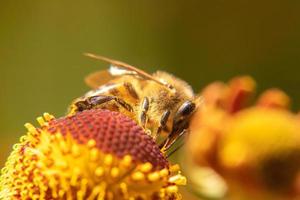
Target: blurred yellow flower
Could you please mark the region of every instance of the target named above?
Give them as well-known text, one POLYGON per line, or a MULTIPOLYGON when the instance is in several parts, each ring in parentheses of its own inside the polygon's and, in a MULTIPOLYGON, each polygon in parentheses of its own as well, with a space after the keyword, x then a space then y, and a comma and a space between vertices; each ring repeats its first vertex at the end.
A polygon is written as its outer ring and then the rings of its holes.
POLYGON ((227 84, 219 82, 213 83, 205 88, 202 93, 205 102, 203 107, 199 109, 192 120, 191 127, 191 133, 189 138, 187 147, 193 158, 199 166, 210 166, 224 178, 228 184, 232 199, 237 195, 236 199, 287 199, 300 198, 300 147, 299 120, 297 115, 288 110, 290 103, 290 99, 283 91, 276 89, 272 89, 268 90, 262 94, 254 105, 250 104, 255 91, 255 81, 250 77, 236 77, 227 84))
POLYGON ((77 115, 56 119, 48 114, 38 118, 41 128, 36 128, 30 124, 26 124, 29 133, 22 137, 20 143, 15 145, 2 172, 0 183, 0 199, 99 199, 182 199, 178 191, 178 185, 186 185, 186 178, 180 174, 178 165, 170 165, 152 138, 145 133, 135 122, 120 113, 97 109, 75 114, 77 115))

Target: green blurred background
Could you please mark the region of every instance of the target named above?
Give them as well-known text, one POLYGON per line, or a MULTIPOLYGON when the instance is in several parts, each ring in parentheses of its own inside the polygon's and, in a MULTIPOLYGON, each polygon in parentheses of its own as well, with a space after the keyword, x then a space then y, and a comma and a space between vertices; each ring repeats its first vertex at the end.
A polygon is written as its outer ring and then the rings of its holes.
POLYGON ((210 1, 190 0, 180 1, 168 0, 162 1, 154 0, 108 1, 98 0, 72 1, 68 0, 36 1, 29 0, 23 1, 14 0, 6 1, 2 0, 0 4, 0 130, 1 137, 0 144, 0 162, 2 166, 12 146, 25 131, 22 125, 26 122, 34 122, 36 117, 47 111, 57 116, 63 116, 70 101, 88 90, 82 80, 85 75, 98 69, 102 69, 108 66, 103 63, 94 61, 82 56, 82 52, 93 52, 130 63, 151 72, 158 69, 169 71, 186 80, 198 91, 206 84, 215 80, 227 80, 231 77, 242 74, 251 74, 258 82, 259 91, 271 87, 279 87, 285 90, 294 100, 293 108, 298 110, 300 103, 300 95, 299 91, 300 81, 299 75, 300 69, 300 1, 292 0, 285 1, 231 0, 214 0, 210 1))

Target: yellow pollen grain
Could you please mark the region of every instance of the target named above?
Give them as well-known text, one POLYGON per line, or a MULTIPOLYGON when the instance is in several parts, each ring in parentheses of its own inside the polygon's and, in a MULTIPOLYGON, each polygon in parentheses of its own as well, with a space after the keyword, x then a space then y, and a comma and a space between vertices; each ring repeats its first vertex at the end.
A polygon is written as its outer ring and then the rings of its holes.
POLYGON ((178 191, 178 187, 175 185, 173 185, 166 188, 166 190, 167 192, 172 193, 177 193, 178 191))
POLYGON ((116 167, 114 167, 112 168, 110 173, 113 178, 115 178, 119 176, 120 172, 120 170, 116 167))
POLYGON ((75 157, 81 156, 80 155, 80 150, 78 146, 79 145, 73 144, 71 148, 72 155, 75 157))
POLYGON ((119 186, 121 190, 125 195, 128 191, 127 188, 127 184, 123 182, 122 183, 121 182, 119 186))
POLYGON ((104 172, 104 171, 103 167, 97 167, 95 171, 95 175, 99 177, 103 176, 104 172))
POLYGON ((150 172, 152 168, 152 164, 148 162, 144 164, 140 167, 140 169, 141 171, 147 173, 145 172, 150 172))
POLYGON ((96 143, 96 141, 94 140, 90 140, 87 142, 87 146, 90 148, 91 148, 95 147, 96 143))
POLYGON ((59 190, 58 195, 61 199, 64 195, 65 193, 65 191, 64 190, 59 190))
POLYGON ((104 159, 104 164, 108 166, 110 166, 112 164, 113 160, 113 156, 109 154, 105 156, 104 159))
POLYGON ((159 173, 161 177, 167 177, 169 175, 169 171, 166 169, 162 169, 162 171, 161 169, 159 173))
POLYGON ((56 165, 62 169, 67 169, 68 167, 68 165, 66 161, 62 160, 58 160, 57 162, 56 160, 56 165))
POLYGON ((83 200, 84 192, 80 190, 80 191, 77 192, 77 199, 79 200, 83 200))
POLYGON ((124 156, 121 162, 122 165, 126 167, 129 167, 131 164, 132 163, 132 159, 130 155, 125 155, 127 156, 124 156))
POLYGON ((59 133, 56 133, 55 135, 55 139, 57 139, 59 141, 63 140, 63 136, 59 133))
POLYGON ((160 199, 166 199, 165 196, 166 196, 164 187, 162 190, 161 188, 159 195, 160 199))
POLYGON ((72 174, 70 182, 71 187, 72 186, 76 186, 78 178, 78 174, 74 173, 75 174, 72 174))
POLYGON ((140 181, 145 179, 145 176, 142 172, 138 171, 136 172, 135 172, 131 175, 133 176, 131 176, 134 181, 140 181))
POLYGON ((159 180, 160 178, 160 176, 158 172, 152 172, 154 173, 150 173, 148 176, 148 180, 154 182, 159 180))
POLYGON ((180 171, 180 166, 177 164, 173 165, 170 167, 170 172, 176 172, 180 171))
POLYGON ((59 143, 61 149, 63 153, 68 153, 69 151, 69 149, 67 143, 63 140, 62 139, 59 143))
POLYGON ((72 170, 75 170, 73 172, 75 173, 73 174, 80 175, 81 171, 82 170, 78 167, 76 167, 72 170))
POLYGON ((92 161, 96 161, 98 159, 98 155, 99 155, 98 149, 94 148, 92 150, 91 148, 90 155, 90 160, 92 161))

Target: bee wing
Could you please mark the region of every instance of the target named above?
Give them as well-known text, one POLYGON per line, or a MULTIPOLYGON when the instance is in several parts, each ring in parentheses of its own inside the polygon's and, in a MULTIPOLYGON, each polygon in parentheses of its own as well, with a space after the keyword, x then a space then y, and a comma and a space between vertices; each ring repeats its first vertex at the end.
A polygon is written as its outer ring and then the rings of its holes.
POLYGON ((118 66, 114 66, 112 63, 111 65, 108 71, 109 71, 110 74, 114 76, 129 75, 133 75, 138 76, 136 72, 127 70, 119 67, 118 66))
POLYGON ((112 75, 116 76, 125 75, 132 75, 140 77, 145 79, 154 81, 161 85, 165 86, 171 89, 173 89, 173 87, 167 83, 163 82, 165 81, 159 80, 157 79, 150 74, 133 66, 123 62, 115 60, 105 57, 89 53, 85 53, 84 55, 95 59, 100 60, 107 62, 111 64, 111 66, 109 70, 111 74, 112 75))
POLYGON ((137 72, 126 69, 119 67, 120 63, 111 63, 111 65, 109 69, 107 70, 102 70, 94 72, 89 75, 85 78, 85 83, 90 87, 94 89, 95 89, 113 79, 113 78, 117 76, 128 75, 138 76, 137 72))
POLYGON ((115 77, 107 70, 100 70, 102 71, 97 71, 92 73, 85 77, 85 81, 86 85, 92 88, 93 89, 95 89, 113 79, 115 77))

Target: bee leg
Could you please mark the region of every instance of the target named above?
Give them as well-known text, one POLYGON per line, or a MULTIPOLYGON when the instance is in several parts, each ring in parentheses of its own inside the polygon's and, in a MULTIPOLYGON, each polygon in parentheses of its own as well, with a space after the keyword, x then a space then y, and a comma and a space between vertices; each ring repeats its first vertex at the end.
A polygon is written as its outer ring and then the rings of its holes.
POLYGON ((170 111, 168 110, 164 112, 160 120, 160 124, 158 128, 156 133, 155 137, 156 139, 164 128, 165 128, 170 115, 170 111))
POLYGON ((139 97, 135 89, 131 83, 129 82, 125 82, 123 85, 128 92, 130 96, 134 98, 135 99, 139 99, 139 97))
POLYGON ((90 97, 88 100, 91 105, 95 106, 100 105, 107 102, 114 100, 117 103, 123 107, 127 110, 131 112, 133 111, 133 109, 131 105, 127 103, 123 100, 117 97, 113 96, 98 95, 96 96, 90 97))
POLYGON ((87 110, 91 108, 90 104, 85 100, 80 100, 82 101, 78 101, 74 104, 75 106, 75 113, 76 111, 81 112, 85 110, 87 110))
POLYGON ((147 120, 147 112, 149 109, 149 101, 148 97, 144 97, 144 98, 141 105, 141 114, 140 112, 139 118, 141 126, 145 128, 145 127, 147 120))
POLYGON ((130 112, 133 112, 133 110, 132 106, 120 98, 116 97, 114 97, 114 100, 123 107, 130 112))
POLYGON ((114 97, 112 96, 96 95, 98 96, 94 96, 90 97, 86 100, 90 105, 95 106, 100 105, 104 103, 108 102, 114 99, 114 97))

